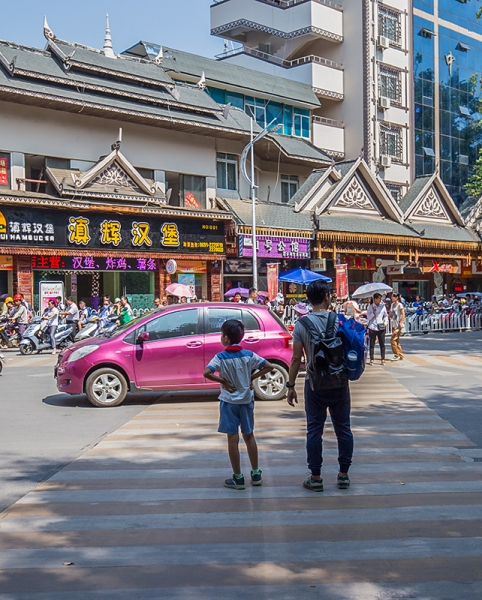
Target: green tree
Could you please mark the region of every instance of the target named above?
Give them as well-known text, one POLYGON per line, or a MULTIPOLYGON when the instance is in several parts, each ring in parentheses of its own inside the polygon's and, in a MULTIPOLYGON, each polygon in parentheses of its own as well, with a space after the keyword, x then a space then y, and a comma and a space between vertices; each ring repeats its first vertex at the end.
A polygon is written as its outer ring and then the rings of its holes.
POLYGON ((467 194, 470 198, 478 200, 482 195, 482 147, 479 151, 478 157, 472 171, 472 173, 468 179, 464 187, 467 194))

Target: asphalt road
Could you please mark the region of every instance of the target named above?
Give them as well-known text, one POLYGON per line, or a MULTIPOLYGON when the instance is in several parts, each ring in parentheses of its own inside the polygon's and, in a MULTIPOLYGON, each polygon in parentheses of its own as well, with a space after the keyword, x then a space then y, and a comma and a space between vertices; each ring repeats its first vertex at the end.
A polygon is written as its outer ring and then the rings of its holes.
MULTIPOLYGON (((52 376, 55 359, 48 355, 25 357, 11 351, 4 351, 7 361, 0 379, 0 404, 2 412, 0 424, 0 510, 10 505, 31 490, 37 483, 46 479, 84 451, 94 446, 107 434, 113 431, 150 404, 158 402, 187 403, 199 399, 198 395, 161 394, 129 397, 121 407, 98 409, 91 406, 84 396, 70 396, 58 393, 52 376)), ((464 366, 464 356, 482 356, 482 332, 464 332, 402 338, 402 342, 408 360, 398 363, 388 364, 387 369, 426 404, 482 448, 482 402, 480 390, 482 370, 473 362, 464 366), (431 357, 434 364, 423 365, 424 356, 431 357)), ((216 402, 216 395, 202 395, 206 401, 216 402)))

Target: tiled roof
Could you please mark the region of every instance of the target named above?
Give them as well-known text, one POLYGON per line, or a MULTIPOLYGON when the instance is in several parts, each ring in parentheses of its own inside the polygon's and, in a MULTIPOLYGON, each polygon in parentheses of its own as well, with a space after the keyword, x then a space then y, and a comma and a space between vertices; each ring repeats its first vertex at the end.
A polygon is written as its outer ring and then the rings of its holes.
POLYGON ((352 215, 332 214, 330 215, 324 214, 319 217, 319 231, 335 231, 353 233, 410 237, 420 237, 417 233, 411 229, 394 221, 386 219, 383 220, 364 216, 358 213, 352 215))
MULTIPOLYGON (((321 104, 310 85, 271 75, 258 71, 226 62, 220 61, 174 49, 163 47, 164 57, 162 66, 176 80, 176 74, 200 78, 204 71, 208 84, 214 87, 223 87, 228 86, 248 95, 253 96, 257 92, 272 98, 276 101, 317 107, 321 104)), ((146 57, 154 58, 160 50, 160 45, 141 41, 123 53, 138 52, 145 52, 146 57)))
MULTIPOLYGON (((313 227, 309 214, 305 213, 295 213, 291 206, 284 204, 258 201, 256 205, 256 218, 258 227, 269 227, 305 231, 312 231, 313 227)), ((252 207, 251 200, 239 199, 225 199, 223 198, 218 200, 222 207, 229 211, 233 214, 235 222, 240 225, 252 226, 252 207)))
POLYGON ((402 199, 399 204, 399 205, 405 215, 408 209, 409 209, 432 177, 431 175, 416 178, 405 195, 402 199))
POLYGON ((309 142, 300 138, 277 135, 274 134, 269 136, 287 155, 296 158, 311 159, 317 162, 330 162, 331 158, 322 151, 309 142))

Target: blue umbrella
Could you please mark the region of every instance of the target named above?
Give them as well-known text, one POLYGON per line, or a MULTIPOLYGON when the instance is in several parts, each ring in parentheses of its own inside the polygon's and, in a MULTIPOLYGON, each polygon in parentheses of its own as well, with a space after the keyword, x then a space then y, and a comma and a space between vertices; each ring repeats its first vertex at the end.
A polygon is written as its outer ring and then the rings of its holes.
POLYGON ((321 274, 302 268, 296 268, 282 273, 279 277, 279 281, 296 283, 298 284, 307 285, 316 280, 321 280, 327 283, 332 282, 332 279, 321 274))

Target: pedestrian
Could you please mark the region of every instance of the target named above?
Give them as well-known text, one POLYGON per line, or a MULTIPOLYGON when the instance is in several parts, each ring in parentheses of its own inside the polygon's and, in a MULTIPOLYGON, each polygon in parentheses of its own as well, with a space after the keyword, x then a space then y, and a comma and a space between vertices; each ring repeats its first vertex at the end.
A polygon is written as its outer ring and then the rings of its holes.
POLYGON ((239 320, 229 319, 221 325, 221 343, 226 348, 223 352, 216 354, 207 366, 204 373, 204 378, 221 384, 220 399, 220 416, 218 432, 227 434, 228 451, 233 473, 232 477, 225 480, 224 485, 229 488, 240 490, 245 489, 245 480, 241 469, 239 447, 239 428, 246 444, 248 454, 251 465, 251 483, 255 486, 262 485, 261 471, 258 464, 258 449, 254 434, 254 393, 252 389, 252 382, 258 378, 273 370, 273 365, 250 350, 245 350, 239 345, 244 335, 245 327, 239 320))
POLYGON ((400 337, 405 332, 405 328, 404 324, 405 320, 405 311, 399 300, 400 297, 398 292, 392 292, 392 303, 390 311, 390 318, 392 327, 391 348, 394 356, 392 360, 396 361, 404 358, 403 352, 400 343, 400 337))
POLYGON ((350 298, 343 304, 343 309, 347 318, 352 318, 357 321, 358 321, 362 313, 357 302, 350 298))
POLYGON ((249 290, 248 299, 246 303, 249 304, 256 304, 258 303, 257 296, 258 298, 258 293, 257 288, 253 287, 252 286, 249 290))
MULTIPOLYGON (((306 417, 307 421, 307 437, 306 442, 308 466, 312 475, 303 482, 303 487, 316 492, 323 491, 323 480, 320 475, 323 461, 322 450, 322 439, 325 421, 329 410, 337 440, 339 469, 337 484, 339 489, 347 489, 350 484, 348 473, 353 458, 353 437, 350 424, 350 393, 348 381, 341 387, 319 391, 314 391, 311 386, 309 372, 307 367, 304 391, 306 417)), ((307 364, 313 367, 313 350, 311 340, 311 335, 301 322, 308 318, 320 332, 326 334, 328 322, 330 295, 328 285, 317 279, 307 287, 307 297, 313 309, 311 314, 305 316, 296 323, 293 336, 293 355, 289 372, 287 400, 289 405, 293 407, 298 403, 295 382, 302 362, 303 350, 306 354, 307 364)), ((335 332, 338 326, 337 320, 335 320, 335 332)))
POLYGON ((162 304, 161 303, 161 299, 158 297, 154 299, 154 308, 160 308, 162 304))
POLYGON ((180 303, 183 304, 187 304, 188 302, 187 303, 187 298, 186 296, 182 296, 180 299, 180 303))
POLYGON ((47 325, 49 332, 50 341, 52 350, 52 354, 55 355, 57 351, 56 348, 56 343, 55 334, 58 326, 59 320, 59 311, 54 300, 48 300, 48 306, 45 311, 42 318, 47 321, 47 325))
POLYGON ((14 303, 14 309, 9 319, 17 325, 17 328, 20 338, 22 338, 26 329, 28 325, 28 313, 27 309, 23 303, 23 295, 17 294, 13 297, 14 303))
POLYGON ((238 292, 237 291, 234 295, 233 300, 234 303, 243 303, 242 297, 240 293, 238 292))
POLYGON ((71 295, 66 300, 66 309, 60 312, 60 316, 65 317, 67 324, 73 326, 76 331, 79 319, 79 310, 71 295))
POLYGON ((119 323, 120 325, 124 325, 128 323, 133 320, 133 311, 131 305, 126 296, 122 296, 120 300, 119 323))
POLYGON ((375 293, 369 306, 367 312, 368 328, 370 344, 370 365, 374 365, 374 349, 377 338, 380 346, 381 362, 381 366, 385 365, 385 340, 386 330, 389 320, 387 310, 385 305, 382 301, 382 295, 379 293, 375 293))

